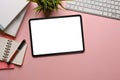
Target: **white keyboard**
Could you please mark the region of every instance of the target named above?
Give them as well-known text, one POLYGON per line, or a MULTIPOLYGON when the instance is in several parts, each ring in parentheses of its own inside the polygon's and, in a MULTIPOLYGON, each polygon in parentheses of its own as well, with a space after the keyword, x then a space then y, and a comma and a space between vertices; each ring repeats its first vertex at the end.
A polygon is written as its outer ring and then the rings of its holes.
POLYGON ((71 10, 78 11, 82 12, 89 13, 101 16, 112 18, 116 19, 120 19, 120 0, 72 0, 70 1, 66 1, 66 5, 65 8, 71 10))

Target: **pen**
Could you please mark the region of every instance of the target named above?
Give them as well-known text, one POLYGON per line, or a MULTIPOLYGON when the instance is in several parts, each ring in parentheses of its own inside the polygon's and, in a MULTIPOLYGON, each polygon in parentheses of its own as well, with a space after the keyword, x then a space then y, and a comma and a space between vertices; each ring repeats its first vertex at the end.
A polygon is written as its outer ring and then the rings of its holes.
POLYGON ((18 53, 22 48, 24 45, 26 41, 24 39, 20 44, 17 49, 11 57, 9 61, 6 63, 10 64, 14 58, 15 58, 18 53))

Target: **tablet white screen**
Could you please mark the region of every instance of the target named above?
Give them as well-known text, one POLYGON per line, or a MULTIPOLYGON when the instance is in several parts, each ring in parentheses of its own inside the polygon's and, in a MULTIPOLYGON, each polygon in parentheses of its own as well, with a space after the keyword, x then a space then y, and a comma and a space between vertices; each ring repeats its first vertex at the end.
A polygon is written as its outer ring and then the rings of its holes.
POLYGON ((62 17, 58 18, 42 19, 32 20, 30 21, 31 35, 32 43, 33 55, 39 55, 50 54, 61 53, 68 52, 83 51, 83 41, 81 21, 80 16, 72 16, 70 17, 62 17))

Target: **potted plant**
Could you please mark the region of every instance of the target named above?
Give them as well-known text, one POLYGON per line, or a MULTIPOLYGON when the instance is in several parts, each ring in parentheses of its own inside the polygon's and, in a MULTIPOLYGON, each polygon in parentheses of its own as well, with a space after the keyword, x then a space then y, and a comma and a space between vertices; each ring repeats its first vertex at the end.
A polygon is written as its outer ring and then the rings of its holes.
POLYGON ((44 12, 45 16, 49 16, 47 15, 49 14, 54 10, 55 10, 59 9, 58 5, 61 5, 59 6, 63 7, 61 3, 63 1, 61 0, 28 0, 28 1, 37 3, 37 7, 35 9, 36 12, 39 13, 42 11, 44 12))

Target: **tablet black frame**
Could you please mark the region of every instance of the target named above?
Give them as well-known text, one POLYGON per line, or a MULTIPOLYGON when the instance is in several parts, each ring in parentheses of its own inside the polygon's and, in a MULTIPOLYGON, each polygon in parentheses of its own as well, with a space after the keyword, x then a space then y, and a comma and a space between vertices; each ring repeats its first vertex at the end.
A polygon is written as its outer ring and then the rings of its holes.
POLYGON ((44 18, 37 18, 29 19, 29 27, 30 38, 30 42, 31 46, 30 44, 31 48, 32 55, 33 57, 42 56, 47 56, 50 55, 48 56, 53 55, 62 55, 64 53, 64 54, 68 54, 69 52, 69 54, 73 53, 71 54, 76 53, 83 53, 85 50, 84 38, 83 34, 84 36, 83 32, 83 28, 82 17, 79 13, 78 15, 73 15, 59 16, 52 17, 44 18), (59 18, 70 17, 76 17, 74 16, 79 16, 80 17, 81 25, 81 30, 82 34, 81 32, 82 36, 83 50, 81 51, 72 51, 68 52, 70 51, 66 52, 62 52, 47 54, 42 54, 34 55, 33 51, 33 47, 32 36, 31 27, 31 23, 30 23, 32 20, 36 20, 47 19, 59 18))

